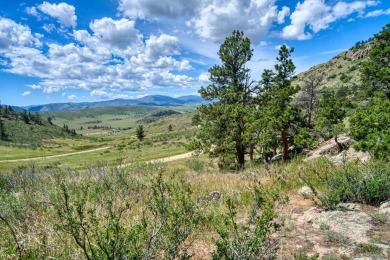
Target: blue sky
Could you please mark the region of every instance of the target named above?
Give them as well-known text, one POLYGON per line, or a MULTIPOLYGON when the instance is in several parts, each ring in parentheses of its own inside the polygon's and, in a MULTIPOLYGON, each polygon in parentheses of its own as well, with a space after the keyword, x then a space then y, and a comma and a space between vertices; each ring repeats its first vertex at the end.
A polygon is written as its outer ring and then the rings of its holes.
POLYGON ((280 45, 285 44, 295 48, 293 60, 297 67, 297 73, 330 59, 339 53, 351 47, 358 41, 368 39, 390 21, 390 1, 386 0, 234 0, 119 0, 17 1, 0 1, 0 103, 20 106, 60 102, 84 102, 118 98, 134 98, 155 94, 174 96, 196 94, 200 87, 208 84, 208 69, 219 62, 217 54, 220 43, 235 30, 240 30, 251 39, 255 55, 248 64, 254 80, 258 80, 263 68, 272 68, 280 45))

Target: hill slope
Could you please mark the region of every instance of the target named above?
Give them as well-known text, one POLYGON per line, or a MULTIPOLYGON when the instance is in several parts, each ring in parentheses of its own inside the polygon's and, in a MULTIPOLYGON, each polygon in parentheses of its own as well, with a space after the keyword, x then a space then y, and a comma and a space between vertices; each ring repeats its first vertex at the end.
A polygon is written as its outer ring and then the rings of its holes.
POLYGON ((50 104, 38 105, 23 107, 23 109, 36 112, 45 111, 68 110, 79 110, 89 108, 103 107, 116 106, 133 106, 137 105, 150 106, 179 106, 195 104, 206 103, 204 99, 199 96, 192 95, 175 98, 167 96, 159 95, 151 95, 136 99, 119 99, 97 102, 68 103, 54 103, 50 104))
POLYGON ((372 45, 371 41, 364 43, 360 43, 353 47, 347 51, 341 53, 333 58, 329 61, 315 66, 306 71, 295 76, 292 82, 293 85, 298 85, 302 87, 306 78, 313 73, 318 73, 324 76, 319 88, 322 89, 339 90, 343 88, 348 90, 353 93, 360 84, 360 68, 364 61, 366 61, 372 45))

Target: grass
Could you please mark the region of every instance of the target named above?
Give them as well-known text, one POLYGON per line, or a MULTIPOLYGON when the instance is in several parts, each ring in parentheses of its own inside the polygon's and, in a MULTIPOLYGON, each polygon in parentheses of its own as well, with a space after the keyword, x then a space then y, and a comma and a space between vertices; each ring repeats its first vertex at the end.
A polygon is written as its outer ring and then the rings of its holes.
MULTIPOLYGON (((324 189, 326 185, 321 178, 321 174, 325 171, 331 172, 339 170, 340 166, 335 166, 322 159, 306 162, 295 160, 288 164, 274 164, 266 168, 256 163, 251 163, 246 171, 239 174, 219 171, 215 161, 211 161, 204 155, 170 163, 145 164, 136 159, 133 163, 121 169, 108 166, 119 164, 118 160, 132 144, 136 146, 138 142, 134 142, 121 149, 115 146, 113 151, 85 154, 81 157, 75 156, 47 161, 46 165, 36 162, 36 166, 28 165, 20 168, 11 173, 0 172, 0 191, 8 191, 2 194, 3 205, 15 206, 19 215, 18 219, 11 220, 20 238, 30 237, 28 248, 36 251, 42 238, 38 236, 37 229, 46 239, 45 243, 53 250, 47 253, 53 257, 60 257, 66 248, 68 254, 74 256, 81 253, 70 236, 59 229, 53 234, 51 230, 57 224, 58 217, 51 208, 38 204, 34 201, 49 201, 60 191, 61 182, 67 183, 78 195, 84 188, 87 195, 95 189, 103 193, 104 187, 108 188, 113 199, 120 199, 121 203, 115 202, 114 212, 121 206, 125 206, 124 201, 128 201, 132 206, 121 223, 123 230, 128 230, 130 226, 136 225, 141 213, 148 208, 148 195, 157 175, 161 173, 166 182, 176 178, 185 180, 191 201, 201 201, 206 204, 202 206, 202 224, 193 230, 187 241, 195 241, 202 244, 212 245, 216 238, 228 211, 226 207, 227 200, 233 201, 236 222, 240 225, 246 221, 250 215, 255 194, 253 190, 260 180, 262 190, 267 192, 271 198, 278 197, 283 197, 291 191, 304 184, 301 177, 313 180, 317 189, 324 189), (211 193, 222 194, 221 199, 213 200, 208 199, 211 193), (28 221, 30 228, 24 229, 24 221, 28 221), (13 200, 16 193, 19 199, 13 200), (61 247, 53 246, 57 244, 61 244, 61 247), (60 237, 65 243, 60 243, 60 237)), ((334 232, 326 225, 320 225, 321 228, 330 244, 350 246, 350 241, 342 234, 334 232)), ((16 254, 9 231, 4 225, 0 224, 0 231, 7 237, 1 244, 0 255, 16 254), (11 251, 5 252, 6 247, 11 251)), ((143 146, 139 154, 140 158, 151 158, 155 156, 154 143, 143 146)), ((87 201, 86 208, 92 207, 95 203, 91 196, 87 201)), ((178 152, 173 145, 172 150, 166 149, 167 154, 178 152)), ((104 227, 104 222, 99 222, 98 229, 104 227)), ((310 259, 302 254, 300 259, 310 259)), ((103 212, 107 209, 101 208, 98 210, 103 212)), ((292 258, 295 251, 289 253, 292 258)), ((106 215, 102 214, 99 221, 106 215)))
MULTIPOLYGON (((118 131, 107 131, 97 134, 99 130, 83 129, 83 137, 70 139, 59 137, 51 139, 41 147, 35 149, 0 146, 0 152, 10 159, 19 159, 82 151, 102 147, 111 146, 107 150, 23 163, 0 163, 0 214, 6 214, 17 235, 23 242, 23 252, 27 254, 27 258, 62 258, 65 254, 70 258, 79 258, 83 254, 64 224, 68 221, 76 219, 76 215, 70 215, 61 221, 58 211, 64 208, 52 206, 62 201, 60 196, 64 185, 69 189, 69 195, 75 209, 87 209, 83 214, 90 225, 94 227, 90 232, 94 239, 106 239, 111 233, 99 238, 98 233, 92 233, 95 229, 103 233, 115 225, 127 235, 142 241, 150 230, 150 223, 159 223, 152 217, 160 214, 158 210, 153 212, 148 211, 160 203, 153 194, 157 180, 162 176, 163 182, 159 187, 166 190, 162 194, 170 194, 169 198, 174 206, 170 210, 171 223, 187 222, 189 226, 194 225, 184 244, 196 241, 210 246, 210 254, 215 248, 215 241, 228 244, 230 240, 225 240, 221 237, 224 233, 231 234, 231 224, 233 218, 241 232, 247 232, 253 225, 244 226, 250 216, 258 217, 263 211, 253 212, 253 205, 262 201, 263 197, 257 197, 255 187, 266 193, 267 200, 285 202, 289 193, 309 183, 318 197, 326 195, 335 187, 329 184, 337 183, 338 178, 350 177, 359 173, 361 177, 368 173, 383 175, 388 166, 377 166, 384 170, 375 172, 371 166, 351 165, 338 166, 323 158, 306 162, 299 158, 293 160, 287 164, 271 164, 266 167, 259 162, 248 162, 246 171, 237 173, 219 171, 216 161, 211 161, 204 155, 166 164, 161 163, 147 164, 146 161, 186 153, 185 145, 195 137, 196 127, 191 125, 192 112, 161 117, 156 120, 147 120, 158 109, 142 110, 130 113, 124 109, 123 114, 113 108, 113 114, 105 114, 107 110, 102 109, 100 114, 89 115, 74 111, 70 111, 60 119, 58 114, 54 120, 69 120, 69 126, 72 121, 75 126, 99 120, 111 127, 122 125, 125 129, 118 131), (186 205, 199 205, 199 224, 184 218, 194 207, 186 208, 186 205), (135 137, 135 126, 143 123, 146 136, 144 141, 140 142, 135 137), (111 212, 116 215, 121 209, 125 209, 121 219, 110 216, 111 212), (210 199, 210 194, 221 194, 221 199, 210 199), (144 216, 148 218, 146 227, 140 221, 144 216), (234 207, 228 209, 227 201, 232 202, 234 207), (120 164, 129 164, 121 168, 115 167, 120 164), (169 125, 173 126, 173 131, 168 130, 169 125)), ((17 256, 17 250, 8 226, 0 221, 0 231, 4 236, 4 240, 0 241, 0 257, 17 256)), ((329 243, 350 246, 350 241, 341 234, 333 232, 327 225, 320 225, 329 243)), ((284 232, 292 232, 295 227, 292 223, 290 211, 288 215, 282 215, 272 223, 276 224, 286 222, 287 226, 284 232)), ((162 249, 166 247, 172 226, 167 226, 165 236, 159 238, 162 244, 155 247, 162 249)), ((377 181, 367 182, 365 187, 376 187, 377 181)), ((296 248, 291 252, 282 252, 293 258, 296 248)), ((311 259, 302 252, 301 259, 311 259)), ((376 190, 371 188, 374 192, 370 196, 378 197, 376 190)), ((190 252, 196 252, 196 247, 190 248, 190 252)), ((237 237, 245 240, 246 235, 237 237)), ((307 236, 307 244, 312 243, 307 236)))
MULTIPOLYGON (((108 150, 81 154, 64 157, 39 160, 34 162, 35 166, 50 167, 53 165, 80 169, 103 161, 109 165, 113 165, 117 164, 119 159, 123 159, 127 163, 142 161, 146 161, 186 153, 185 144, 194 138, 196 129, 191 124, 192 113, 182 113, 166 116, 160 113, 162 116, 150 123, 145 124, 144 127, 146 136, 144 141, 140 142, 135 138, 135 128, 118 131, 103 131, 97 134, 97 130, 87 129, 83 130, 84 136, 80 136, 76 138, 50 138, 37 148, 6 146, 0 146, 1 155, 0 160, 14 160, 57 155, 84 151, 104 147, 111 147, 108 150), (173 131, 168 130, 168 125, 172 125, 173 131)), ((114 113, 130 113, 130 108, 124 109, 123 111, 118 108, 101 108, 83 113, 79 111, 64 111, 62 116, 67 120, 75 122, 78 124, 86 119, 83 115, 94 117, 93 120, 99 120, 103 119, 107 122, 115 124, 124 123, 117 119, 123 115, 114 113), (77 115, 82 115, 82 117, 76 118, 77 115), (103 114, 108 112, 113 114, 103 114)), ((127 114, 124 116, 131 117, 134 125, 137 120, 142 120, 149 117, 157 111, 161 111, 161 108, 147 107, 136 107, 131 110, 134 116, 127 114)), ((25 167, 31 164, 30 162, 0 162, 0 170, 11 170, 19 166, 25 167)), ((60 116, 62 112, 54 112, 48 114, 52 116, 60 116)), ((113 128, 116 125, 108 125, 113 128)), ((70 128, 75 127, 70 124, 70 128)), ((91 121, 91 117, 87 120, 91 121)))

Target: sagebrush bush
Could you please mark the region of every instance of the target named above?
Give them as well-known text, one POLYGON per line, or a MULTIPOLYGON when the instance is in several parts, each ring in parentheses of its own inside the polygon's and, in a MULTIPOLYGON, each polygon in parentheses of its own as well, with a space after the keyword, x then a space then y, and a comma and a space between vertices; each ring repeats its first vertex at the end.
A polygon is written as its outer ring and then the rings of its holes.
POLYGON ((315 181, 306 175, 304 179, 314 191, 319 199, 322 207, 329 209, 335 209, 340 202, 355 202, 364 203, 372 205, 378 205, 390 198, 390 168, 387 163, 379 162, 373 162, 367 166, 351 164, 345 165, 338 169, 331 171, 324 171, 315 181))
POLYGON ((216 229, 220 239, 215 240, 216 249, 212 255, 213 259, 275 259, 278 248, 278 241, 275 239, 271 239, 271 235, 279 229, 280 225, 276 220, 277 216, 275 210, 276 202, 285 202, 280 195, 279 190, 270 190, 258 184, 253 187, 253 201, 250 214, 248 219, 242 220, 237 219, 237 214, 235 202, 230 198, 227 199, 227 205, 228 211, 223 218, 222 225, 216 229))

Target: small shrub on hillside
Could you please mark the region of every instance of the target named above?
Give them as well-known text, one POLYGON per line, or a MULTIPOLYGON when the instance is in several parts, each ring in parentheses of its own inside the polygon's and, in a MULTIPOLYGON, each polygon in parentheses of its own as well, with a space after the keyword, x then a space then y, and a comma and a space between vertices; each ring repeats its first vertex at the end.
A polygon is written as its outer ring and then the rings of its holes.
POLYGON ((216 230, 220 238, 215 241, 216 249, 213 253, 213 259, 274 259, 278 248, 277 241, 270 238, 272 234, 279 229, 280 225, 276 223, 275 219, 277 216, 275 212, 275 201, 281 201, 279 193, 271 194, 266 194, 264 187, 255 186, 253 193, 254 199, 249 217, 246 221, 238 221, 236 207, 234 201, 230 198, 227 199, 228 212, 223 219, 223 224, 216 230))
POLYGON ((390 169, 388 164, 382 163, 378 163, 363 167, 359 167, 351 165, 344 165, 341 169, 330 172, 324 172, 322 178, 322 185, 325 186, 325 191, 319 194, 310 180, 308 183, 314 190, 320 201, 322 207, 329 209, 335 209, 340 202, 356 202, 365 203, 373 205, 378 205, 382 202, 388 200, 390 197, 390 182, 389 175, 390 169))
POLYGON ((195 173, 199 173, 203 171, 204 167, 204 162, 201 160, 195 157, 188 160, 187 165, 188 166, 190 170, 194 171, 195 173))

